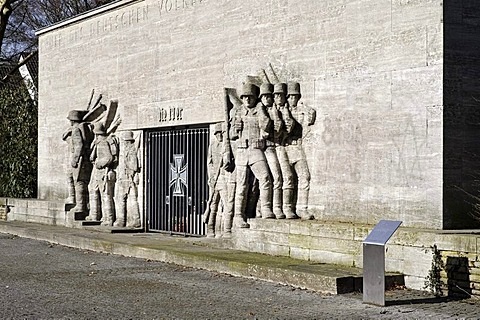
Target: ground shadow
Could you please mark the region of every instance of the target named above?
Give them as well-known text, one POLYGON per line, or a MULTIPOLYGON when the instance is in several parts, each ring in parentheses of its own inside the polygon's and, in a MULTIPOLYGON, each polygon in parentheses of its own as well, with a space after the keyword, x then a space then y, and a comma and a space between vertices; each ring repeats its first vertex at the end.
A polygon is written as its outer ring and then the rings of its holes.
POLYGON ((413 298, 411 292, 406 291, 403 298, 401 292, 397 294, 395 298, 386 301, 386 306, 398 305, 421 304, 427 304, 442 303, 467 299, 471 297, 472 291, 470 287, 470 281, 469 262, 467 257, 457 257, 447 256, 445 267, 445 269, 447 276, 447 281, 443 287, 447 289, 446 296, 434 297, 436 296, 431 295, 427 297, 422 297, 420 293, 413 294, 413 298))
POLYGON ((453 301, 457 301, 467 299, 464 297, 465 298, 457 297, 450 297, 446 296, 448 297, 441 297, 409 298, 404 299, 386 300, 384 305, 389 306, 407 305, 420 304, 429 304, 444 303, 453 301))

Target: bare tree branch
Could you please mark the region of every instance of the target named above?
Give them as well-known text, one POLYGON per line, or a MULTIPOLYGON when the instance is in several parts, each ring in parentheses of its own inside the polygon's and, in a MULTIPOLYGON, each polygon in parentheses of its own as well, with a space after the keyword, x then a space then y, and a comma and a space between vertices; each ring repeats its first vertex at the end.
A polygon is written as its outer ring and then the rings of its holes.
POLYGON ((0 81, 0 86, 6 83, 9 79, 11 77, 17 72, 20 67, 24 65, 30 60, 37 54, 37 51, 35 51, 31 53, 21 61, 4 76, 0 81))

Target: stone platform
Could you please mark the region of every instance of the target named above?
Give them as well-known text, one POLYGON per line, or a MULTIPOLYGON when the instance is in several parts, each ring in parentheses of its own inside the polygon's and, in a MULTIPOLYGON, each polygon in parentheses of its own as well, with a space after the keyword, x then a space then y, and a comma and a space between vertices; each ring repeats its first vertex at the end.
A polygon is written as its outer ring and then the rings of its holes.
MULTIPOLYGON (((249 219, 251 228, 236 230, 233 238, 227 241, 219 239, 196 239, 195 244, 206 244, 234 252, 247 252, 295 259, 298 263, 334 265, 350 268, 363 268, 362 242, 374 226, 355 223, 345 223, 315 220, 308 221, 292 220, 249 219)), ((404 275, 406 288, 424 290, 425 280, 431 269, 434 258, 432 247, 437 246, 443 265, 442 278, 446 291, 459 292, 467 292, 473 295, 480 295, 480 264, 479 260, 480 230, 437 230, 400 227, 387 244, 386 261, 386 271, 404 275)), ((58 201, 49 201, 33 199, 4 199, 9 208, 7 221, 13 221, 68 227, 65 232, 75 233, 78 229, 87 228, 98 233, 125 233, 138 232, 143 230, 124 230, 94 226, 84 226, 82 221, 76 221, 68 212, 68 206, 58 201)), ((119 234, 118 237, 127 237, 130 235, 119 234)))
MULTIPOLYGON (((305 261, 288 257, 282 257, 229 249, 224 248, 229 240, 221 240, 202 238, 190 238, 148 233, 122 234, 107 232, 99 232, 88 227, 77 229, 21 222, 0 222, 0 232, 12 234, 23 237, 47 241, 61 245, 94 251, 155 260, 239 276, 264 280, 326 293, 337 294, 359 291, 362 289, 362 269, 323 263, 305 261)), ((390 274, 387 277, 387 286, 403 286, 403 276, 390 274)))

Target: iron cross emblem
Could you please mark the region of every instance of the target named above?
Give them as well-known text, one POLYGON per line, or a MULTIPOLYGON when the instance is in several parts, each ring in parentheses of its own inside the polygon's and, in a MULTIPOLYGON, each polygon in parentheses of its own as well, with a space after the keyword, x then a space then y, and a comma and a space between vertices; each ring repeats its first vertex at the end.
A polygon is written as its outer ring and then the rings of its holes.
POLYGON ((182 166, 184 159, 184 154, 176 154, 172 156, 174 159, 173 163, 170 163, 170 184, 169 182, 170 188, 174 185, 173 196, 184 196, 182 185, 187 187, 187 170, 188 166, 186 163, 182 166))

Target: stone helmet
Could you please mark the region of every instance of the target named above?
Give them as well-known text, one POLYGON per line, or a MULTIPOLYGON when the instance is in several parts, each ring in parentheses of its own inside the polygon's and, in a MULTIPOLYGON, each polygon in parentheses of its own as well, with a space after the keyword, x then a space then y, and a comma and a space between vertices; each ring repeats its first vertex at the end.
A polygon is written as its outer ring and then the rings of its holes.
POLYGON ((256 98, 258 97, 259 93, 259 89, 255 84, 248 82, 246 83, 244 83, 242 87, 242 91, 240 97, 241 100, 244 96, 253 96, 256 98))
POLYGON ((275 94, 278 93, 282 93, 286 95, 287 93, 287 84, 283 83, 277 83, 274 85, 274 89, 273 93, 275 94))
POLYGON ((222 123, 216 123, 214 126, 214 135, 218 133, 222 133, 223 132, 223 128, 222 123))
POLYGON ((262 97, 263 95, 270 94, 270 95, 273 94, 273 90, 274 86, 270 83, 263 83, 260 87, 260 92, 259 96, 262 97))
POLYGON ((84 116, 88 113, 87 112, 86 110, 71 110, 68 114, 67 119, 69 120, 78 122, 83 121, 84 116))
POLYGON ((135 141, 135 139, 132 131, 128 130, 129 131, 124 131, 122 137, 123 140, 126 141, 135 141))
POLYGON ((104 124, 102 122, 98 122, 94 124, 93 133, 99 135, 106 135, 106 132, 104 124))
POLYGON ((300 84, 297 82, 289 82, 288 85, 288 96, 291 95, 299 95, 300 99, 301 97, 300 84))

